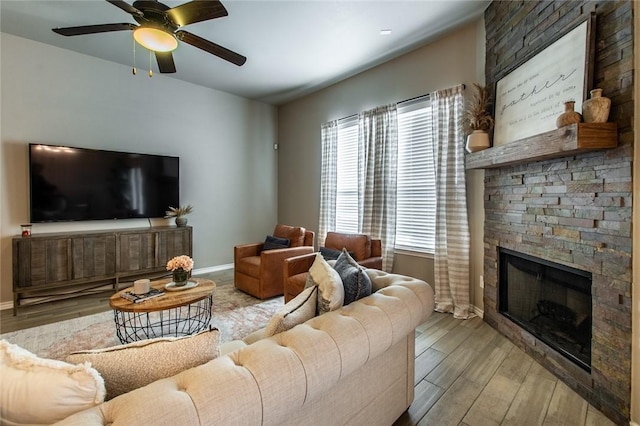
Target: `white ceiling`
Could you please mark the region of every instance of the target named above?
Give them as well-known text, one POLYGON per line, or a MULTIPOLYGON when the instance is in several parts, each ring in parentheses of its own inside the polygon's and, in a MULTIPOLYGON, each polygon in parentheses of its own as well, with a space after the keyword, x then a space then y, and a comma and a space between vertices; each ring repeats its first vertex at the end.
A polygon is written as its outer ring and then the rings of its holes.
MULTIPOLYGON (((239 67, 182 42, 174 54, 177 73, 168 76, 200 85, 277 105, 315 91, 407 52, 427 43, 453 27, 477 18, 489 4, 490 0, 398 0, 322 1, 222 0, 229 16, 185 26, 185 30, 247 56, 247 63, 239 67), (380 35, 381 29, 392 29, 391 35, 380 35)), ((125 31, 68 37, 52 33, 51 28, 110 23, 136 23, 129 14, 103 0, 68 0, 64 1, 40 0, 0 0, 0 31, 129 66, 133 65, 133 43, 130 31, 125 31)), ((139 70, 148 69, 149 56, 139 45, 136 49, 136 65, 139 70)), ((162 1, 170 8, 187 2, 183 1, 162 1)), ((153 58, 152 68, 157 74, 157 64, 153 58)))

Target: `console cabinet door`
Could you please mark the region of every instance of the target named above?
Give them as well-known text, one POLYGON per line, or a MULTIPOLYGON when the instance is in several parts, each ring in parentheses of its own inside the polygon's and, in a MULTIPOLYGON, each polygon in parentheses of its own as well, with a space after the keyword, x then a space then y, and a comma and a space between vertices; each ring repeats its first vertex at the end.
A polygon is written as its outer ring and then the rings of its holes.
POLYGON ((116 235, 102 235, 100 236, 74 237, 72 240, 72 256, 73 260, 72 277, 74 279, 106 277, 113 276, 116 271, 116 235))
POLYGON ((13 266, 15 271, 14 276, 14 288, 20 288, 35 287, 63 283, 71 279, 71 239, 67 238, 22 238, 13 240, 14 250, 13 266))
POLYGON ((140 232, 138 233, 124 233, 120 235, 120 240, 119 263, 118 272, 122 273, 143 271, 157 268, 156 256, 157 232, 140 232))
POLYGON ((192 256, 192 241, 191 243, 192 233, 191 228, 175 228, 168 230, 158 232, 158 250, 157 255, 158 267, 165 267, 168 260, 176 256, 185 255, 192 256))

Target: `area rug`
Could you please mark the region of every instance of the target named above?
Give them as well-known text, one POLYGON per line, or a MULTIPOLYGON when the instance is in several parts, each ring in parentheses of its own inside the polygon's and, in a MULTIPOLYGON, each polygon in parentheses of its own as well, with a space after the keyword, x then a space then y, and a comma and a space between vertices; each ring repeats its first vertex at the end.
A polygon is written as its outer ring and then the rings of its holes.
MULTIPOLYGON (((20 346, 42 357, 64 360, 69 353, 77 350, 106 348, 120 343, 116 336, 112 310, 101 313, 3 334, 0 334, 0 338, 20 346)), ((283 304, 283 297, 278 297, 266 300, 257 299, 236 289, 232 282, 216 286, 214 292, 212 317, 210 325, 221 331, 221 342, 225 342, 243 338, 252 332, 265 326, 271 317, 283 304)))

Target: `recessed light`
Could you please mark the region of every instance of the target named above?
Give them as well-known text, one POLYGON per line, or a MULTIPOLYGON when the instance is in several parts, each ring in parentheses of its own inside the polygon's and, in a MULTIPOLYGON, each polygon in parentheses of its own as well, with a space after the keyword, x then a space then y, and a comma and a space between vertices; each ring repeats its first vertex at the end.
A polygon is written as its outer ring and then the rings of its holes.
POLYGON ((391 29, 383 29, 381 30, 380 31, 380 35, 389 35, 393 32, 392 31, 391 29))

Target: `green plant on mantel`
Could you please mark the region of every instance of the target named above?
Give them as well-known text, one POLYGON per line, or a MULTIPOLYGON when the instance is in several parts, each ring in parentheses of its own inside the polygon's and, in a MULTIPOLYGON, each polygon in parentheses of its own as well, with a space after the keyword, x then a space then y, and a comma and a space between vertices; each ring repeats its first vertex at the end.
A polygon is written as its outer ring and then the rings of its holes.
POLYGON ((493 128, 494 124, 494 118, 490 115, 491 96, 487 87, 473 82, 474 89, 470 98, 466 104, 462 123, 465 134, 469 134, 476 130, 481 130, 487 132, 493 128))
POLYGON ((170 206, 168 211, 165 212, 165 218, 169 218, 173 217, 178 218, 185 216, 193 212, 193 206, 191 205, 185 205, 187 206, 173 207, 170 206))

